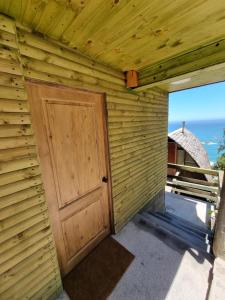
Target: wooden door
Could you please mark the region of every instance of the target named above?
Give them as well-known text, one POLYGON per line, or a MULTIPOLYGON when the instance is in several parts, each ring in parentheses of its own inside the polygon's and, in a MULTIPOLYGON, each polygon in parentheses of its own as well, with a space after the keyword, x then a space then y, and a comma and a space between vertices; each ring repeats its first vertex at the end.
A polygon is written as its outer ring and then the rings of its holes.
POLYGON ((36 136, 42 171, 44 186, 60 265, 63 276, 67 273, 105 237, 110 233, 109 192, 107 181, 107 172, 104 113, 104 99, 102 94, 91 93, 70 88, 27 82, 28 95, 30 103, 33 123, 36 136))
MULTIPOLYGON (((177 150, 177 144, 174 142, 168 142, 168 163, 172 163, 176 164, 177 150)), ((168 168, 167 173, 169 175, 175 175, 176 171, 176 169, 172 168, 168 168)))

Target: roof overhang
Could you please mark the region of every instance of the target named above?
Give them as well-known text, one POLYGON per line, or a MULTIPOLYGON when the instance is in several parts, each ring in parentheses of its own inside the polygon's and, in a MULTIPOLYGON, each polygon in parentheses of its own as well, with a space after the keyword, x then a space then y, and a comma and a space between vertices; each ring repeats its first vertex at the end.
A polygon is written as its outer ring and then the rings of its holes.
POLYGON ((225 4, 223 0, 216 1, 204 1, 200 0, 190 1, 183 0, 175 1, 168 0, 162 1, 156 0, 152 1, 146 0, 142 1, 136 0, 94 0, 41 0, 37 1, 23 0, 0 0, 0 12, 11 17, 31 30, 58 41, 96 61, 121 71, 137 71, 138 77, 137 91, 142 91, 156 86, 169 92, 225 80, 225 28, 225 19, 224 14, 225 4))

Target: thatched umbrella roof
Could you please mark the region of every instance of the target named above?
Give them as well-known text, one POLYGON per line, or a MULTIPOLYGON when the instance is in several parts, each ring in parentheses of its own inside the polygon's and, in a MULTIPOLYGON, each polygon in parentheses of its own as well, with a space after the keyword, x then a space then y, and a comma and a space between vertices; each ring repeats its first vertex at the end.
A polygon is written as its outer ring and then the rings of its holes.
POLYGON ((194 134, 187 129, 185 128, 180 128, 168 134, 170 139, 171 139, 184 149, 192 158, 200 168, 212 169, 208 158, 208 154, 199 140, 194 134))

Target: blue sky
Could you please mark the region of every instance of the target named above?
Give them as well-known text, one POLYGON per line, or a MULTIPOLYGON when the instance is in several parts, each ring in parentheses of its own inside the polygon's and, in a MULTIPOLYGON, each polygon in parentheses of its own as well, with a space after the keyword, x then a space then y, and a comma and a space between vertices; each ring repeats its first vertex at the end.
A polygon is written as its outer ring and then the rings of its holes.
POLYGON ((225 119, 225 82, 214 84, 182 91, 169 94, 169 121, 182 121, 197 120, 220 119, 225 119))

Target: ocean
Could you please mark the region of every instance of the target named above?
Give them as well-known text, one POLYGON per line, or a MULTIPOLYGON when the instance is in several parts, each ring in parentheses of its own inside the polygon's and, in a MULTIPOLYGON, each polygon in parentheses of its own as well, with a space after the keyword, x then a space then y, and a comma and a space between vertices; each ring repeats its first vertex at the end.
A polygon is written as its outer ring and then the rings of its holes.
MULTIPOLYGON (((218 155, 218 148, 222 139, 223 135, 223 130, 225 127, 225 119, 221 120, 213 120, 191 121, 186 121, 185 127, 189 130, 197 137, 198 137, 208 154, 209 159, 211 163, 215 163, 217 161, 218 155)), ((168 131, 171 132, 177 129, 182 127, 182 122, 169 122, 168 127, 168 131)))

